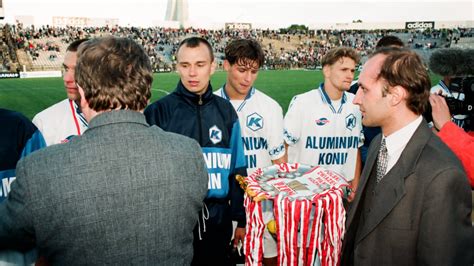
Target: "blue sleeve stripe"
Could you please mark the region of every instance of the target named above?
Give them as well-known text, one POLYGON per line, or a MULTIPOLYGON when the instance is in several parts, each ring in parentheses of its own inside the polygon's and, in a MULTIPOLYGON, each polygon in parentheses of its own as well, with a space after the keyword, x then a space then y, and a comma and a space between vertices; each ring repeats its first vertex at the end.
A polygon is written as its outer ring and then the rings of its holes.
POLYGON ((44 139, 42 135, 39 130, 36 130, 35 132, 27 142, 22 152, 21 156, 22 158, 35 151, 44 147, 46 147, 46 144, 44 139))
POLYGON ((247 167, 245 157, 243 144, 241 136, 241 132, 240 125, 238 120, 236 120, 233 125, 232 132, 231 141, 230 143, 231 149, 234 153, 233 157, 234 161, 234 169, 239 168, 245 168, 247 167))

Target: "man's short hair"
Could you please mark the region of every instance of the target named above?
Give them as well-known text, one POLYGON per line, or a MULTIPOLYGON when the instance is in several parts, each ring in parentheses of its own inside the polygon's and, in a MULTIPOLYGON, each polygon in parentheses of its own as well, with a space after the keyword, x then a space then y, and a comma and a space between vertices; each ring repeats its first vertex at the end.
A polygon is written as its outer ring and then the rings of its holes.
POLYGON ((81 39, 74 41, 68 45, 67 49, 66 50, 66 51, 73 52, 77 52, 79 46, 84 42, 90 40, 87 38, 83 38, 85 39, 81 39))
POLYGON ((339 48, 334 48, 330 50, 322 57, 321 64, 324 68, 325 65, 332 65, 339 60, 344 57, 346 57, 350 58, 355 61, 356 64, 358 64, 360 59, 360 57, 356 50, 353 49, 348 47, 337 47, 339 48))
POLYGON ((407 107, 416 114, 423 114, 428 101, 431 84, 430 78, 426 67, 421 57, 415 52, 405 48, 385 47, 374 52, 371 56, 372 57, 379 54, 382 54, 387 56, 382 64, 380 72, 377 77, 377 79, 383 79, 390 87, 400 86, 406 89, 408 93, 407 102, 407 107))
POLYGON ((242 64, 248 64, 254 62, 258 63, 258 67, 261 67, 264 63, 264 53, 260 45, 256 40, 252 39, 237 39, 232 41, 226 46, 225 51, 225 58, 232 66, 236 63, 242 64))
POLYGON ((191 48, 193 48, 197 47, 201 44, 203 44, 208 48, 211 58, 211 62, 214 61, 214 54, 211 46, 209 42, 205 39, 201 37, 193 36, 195 37, 190 37, 185 39, 181 41, 178 47, 176 54, 176 59, 178 54, 181 47, 184 46, 191 48))
POLYGON ((90 108, 96 111, 104 111, 118 109, 126 109, 138 111, 143 110, 147 105, 151 95, 151 86, 153 79, 150 61, 143 48, 132 40, 125 38, 105 37, 103 38, 93 39, 83 43, 79 48, 78 53, 78 59, 75 72, 75 79, 78 85, 83 89, 85 98, 88 102, 90 108))
POLYGON ((391 35, 387 35, 385 36, 384 36, 378 41, 376 45, 376 49, 379 49, 383 47, 396 47, 403 48, 404 46, 404 45, 403 41, 399 38, 395 36, 391 35))

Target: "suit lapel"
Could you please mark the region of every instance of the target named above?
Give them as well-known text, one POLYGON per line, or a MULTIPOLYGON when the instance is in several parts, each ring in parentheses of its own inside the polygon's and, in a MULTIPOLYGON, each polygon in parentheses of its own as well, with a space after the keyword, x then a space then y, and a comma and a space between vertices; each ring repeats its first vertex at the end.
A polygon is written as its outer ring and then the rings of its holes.
POLYGON ((361 202, 362 196, 365 190, 368 180, 377 158, 377 154, 380 146, 381 138, 381 134, 380 134, 374 138, 369 148, 367 159, 361 175, 360 181, 357 188, 356 195, 353 201, 350 206, 350 208, 348 212, 346 224, 348 229, 352 223, 355 216, 357 210, 361 202))
MULTIPOLYGON (((397 162, 393 167, 386 175, 379 184, 376 185, 375 190, 377 197, 373 197, 371 215, 367 217, 365 224, 360 227, 360 231, 356 240, 356 244, 363 239, 379 225, 382 221, 396 206, 405 194, 405 179, 411 175, 414 171, 421 153, 432 133, 424 120, 417 129, 405 148, 397 162)), ((376 160, 372 158, 373 162, 367 166, 371 166, 365 174, 368 178, 376 160)), ((370 155, 374 158, 374 153, 370 155)), ((377 156, 377 152, 375 152, 375 157, 377 156)), ((376 138, 380 142, 380 138, 376 138)), ((367 191, 364 193, 372 193, 367 191)), ((377 149, 380 145, 378 143, 377 149)))
MULTIPOLYGON (((401 169, 396 171, 390 171, 383 179, 380 183, 375 186, 375 191, 378 196, 373 198, 371 209, 371 215, 369 215, 361 227, 360 232, 357 236, 356 243, 360 242, 365 237, 377 227, 380 223, 391 211, 403 197, 405 194, 405 186, 404 179, 411 173, 404 171, 407 169, 401 169)), ((370 190, 365 193, 372 193, 370 190)))
POLYGON ((349 209, 347 213, 346 225, 347 231, 344 238, 342 249, 342 265, 351 264, 351 259, 355 245, 355 238, 359 225, 361 206, 360 208, 361 203, 364 199, 363 195, 364 195, 368 180, 371 174, 371 172, 376 161, 377 153, 380 145, 381 139, 381 134, 380 134, 374 138, 370 145, 366 162, 362 172, 354 200, 352 202, 349 206, 349 209))

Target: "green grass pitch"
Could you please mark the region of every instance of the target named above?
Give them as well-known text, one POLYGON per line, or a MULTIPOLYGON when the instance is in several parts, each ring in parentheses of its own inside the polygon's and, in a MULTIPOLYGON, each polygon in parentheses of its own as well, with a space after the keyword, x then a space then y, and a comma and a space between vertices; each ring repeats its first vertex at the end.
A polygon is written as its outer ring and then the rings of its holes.
MULTIPOLYGON (((0 80, 0 107, 17 111, 32 119, 35 114, 66 97, 63 82, 61 78, 36 78, 32 79, 6 79, 0 80)), ((273 70, 265 71, 261 70, 259 74, 254 86, 277 101, 282 107, 285 113, 293 96, 317 87, 323 79, 321 71, 289 70, 283 70, 279 71, 273 70)), ((152 87, 152 102, 166 95, 166 92, 171 92, 175 87, 179 78, 175 72, 170 73, 164 73, 154 74, 154 79, 152 87)), ((215 90, 224 84, 226 72, 221 71, 216 71, 211 80, 213 87, 215 90)), ((439 81, 439 77, 431 75, 432 85, 439 81)))

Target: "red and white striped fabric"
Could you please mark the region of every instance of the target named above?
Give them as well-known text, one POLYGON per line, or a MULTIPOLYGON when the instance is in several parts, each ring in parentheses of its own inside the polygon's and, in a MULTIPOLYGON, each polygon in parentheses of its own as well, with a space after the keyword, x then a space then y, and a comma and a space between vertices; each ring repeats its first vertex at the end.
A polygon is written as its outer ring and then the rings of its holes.
POLYGON ((331 265, 339 265, 339 258, 342 247, 342 241, 345 231, 345 211, 343 206, 344 188, 349 185, 341 175, 321 167, 311 168, 305 165, 293 164, 282 164, 256 170, 251 176, 245 178, 246 188, 245 206, 247 217, 247 229, 245 243, 246 265, 261 265, 263 257, 263 234, 265 227, 260 200, 265 199, 272 199, 274 203, 274 211, 277 230, 278 265, 313 265, 319 259, 322 266, 331 265))

